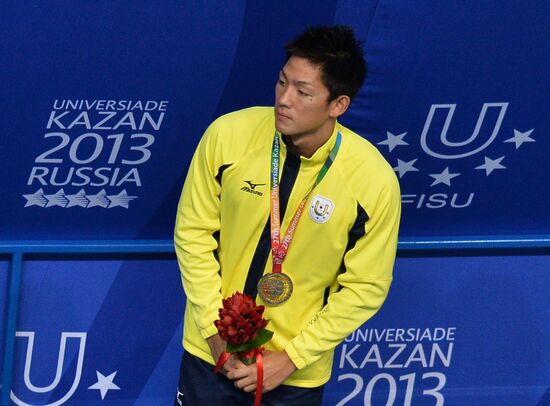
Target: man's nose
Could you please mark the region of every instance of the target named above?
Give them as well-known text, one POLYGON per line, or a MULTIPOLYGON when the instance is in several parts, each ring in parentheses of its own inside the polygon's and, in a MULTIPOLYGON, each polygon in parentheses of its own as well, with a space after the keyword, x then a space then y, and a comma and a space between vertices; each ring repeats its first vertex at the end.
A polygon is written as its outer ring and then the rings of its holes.
POLYGON ((289 107, 291 104, 291 90, 290 85, 278 90, 277 95, 277 99, 276 101, 278 106, 283 107, 289 107))

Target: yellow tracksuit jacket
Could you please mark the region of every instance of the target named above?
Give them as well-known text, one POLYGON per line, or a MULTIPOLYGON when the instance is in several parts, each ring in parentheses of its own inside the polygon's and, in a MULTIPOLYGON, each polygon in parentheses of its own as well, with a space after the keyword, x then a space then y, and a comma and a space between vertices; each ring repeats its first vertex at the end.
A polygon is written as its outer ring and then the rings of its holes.
MULTIPOLYGON (((274 307, 266 306, 265 317, 270 320, 268 328, 275 332, 272 340, 265 346, 267 350, 286 351, 298 369, 284 384, 302 387, 314 387, 326 383, 330 377, 335 346, 377 312, 385 300, 391 283, 400 215, 400 193, 395 173, 376 149, 366 140, 337 123, 331 137, 311 158, 299 157, 288 151, 281 139, 280 197, 281 201, 281 230, 284 234, 299 203, 312 186, 334 143, 339 130, 343 140, 335 160, 323 180, 311 193, 283 265, 283 271, 293 279, 294 291, 287 303, 274 307)), ((214 365, 206 340, 217 332, 214 325, 222 299, 238 291, 256 295, 256 282, 264 274, 272 271, 269 227, 271 147, 275 132, 273 107, 254 107, 222 116, 210 125, 199 144, 189 169, 178 207, 175 231, 175 246, 187 300, 184 323, 183 345, 186 351, 214 365)))

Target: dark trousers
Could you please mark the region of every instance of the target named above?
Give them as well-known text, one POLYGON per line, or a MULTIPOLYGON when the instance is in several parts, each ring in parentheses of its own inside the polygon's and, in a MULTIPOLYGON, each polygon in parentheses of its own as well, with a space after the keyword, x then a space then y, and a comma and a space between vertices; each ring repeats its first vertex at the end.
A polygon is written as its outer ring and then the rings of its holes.
MULTIPOLYGON (((179 383, 174 406, 210 406, 215 405, 222 406, 252 406, 254 402, 254 395, 235 388, 233 382, 221 374, 213 374, 214 367, 199 358, 185 352, 181 362, 179 383)), ((272 391, 262 394, 262 406, 322 406, 323 386, 312 388, 303 388, 281 385, 272 391)))

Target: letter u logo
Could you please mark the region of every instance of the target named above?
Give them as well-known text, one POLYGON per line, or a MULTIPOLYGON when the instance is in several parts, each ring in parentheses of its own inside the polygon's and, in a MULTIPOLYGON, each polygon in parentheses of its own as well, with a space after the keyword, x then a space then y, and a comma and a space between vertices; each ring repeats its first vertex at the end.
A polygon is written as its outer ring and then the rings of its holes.
POLYGON ((450 141, 448 137, 448 130, 456 108, 456 104, 432 104, 421 135, 421 146, 426 153, 434 157, 442 159, 454 159, 463 158, 479 152, 488 147, 495 139, 498 134, 509 103, 484 103, 480 113, 474 130, 470 137, 462 141, 450 141), (430 130, 435 115, 440 116, 436 112, 443 109, 448 111, 443 126, 439 136, 439 143, 430 135, 434 132, 430 130), (490 110, 499 110, 492 130, 481 127, 487 127, 487 124, 484 126, 485 119, 490 110))
MULTIPOLYGON (((35 332, 16 332, 16 337, 27 337, 27 347, 25 359, 24 374, 24 383, 29 390, 36 393, 47 393, 53 391, 58 385, 61 380, 64 362, 66 345, 69 338, 79 339, 79 345, 76 370, 74 378, 70 388, 66 394, 58 400, 48 404, 41 404, 41 406, 56 406, 61 405, 67 401, 75 392, 79 384, 81 378, 87 333, 74 332, 62 332, 61 336, 58 359, 55 378, 50 385, 41 387, 33 385, 30 379, 30 374, 33 352, 35 332)), ((11 400, 16 404, 20 406, 35 406, 20 400, 12 390, 11 393, 11 400)))
POLYGON ((324 204, 318 201, 315 202, 314 210, 317 215, 321 216, 326 214, 328 210, 328 205, 326 204, 324 204))

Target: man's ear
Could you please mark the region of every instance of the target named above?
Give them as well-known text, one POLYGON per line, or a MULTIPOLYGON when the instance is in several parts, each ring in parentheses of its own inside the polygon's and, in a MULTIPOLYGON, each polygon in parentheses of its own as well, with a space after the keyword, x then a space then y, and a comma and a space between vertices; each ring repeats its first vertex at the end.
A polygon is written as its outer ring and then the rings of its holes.
POLYGON ((335 119, 345 113, 349 106, 351 102, 349 96, 345 95, 340 95, 335 99, 330 102, 329 115, 330 117, 335 119))

